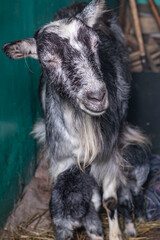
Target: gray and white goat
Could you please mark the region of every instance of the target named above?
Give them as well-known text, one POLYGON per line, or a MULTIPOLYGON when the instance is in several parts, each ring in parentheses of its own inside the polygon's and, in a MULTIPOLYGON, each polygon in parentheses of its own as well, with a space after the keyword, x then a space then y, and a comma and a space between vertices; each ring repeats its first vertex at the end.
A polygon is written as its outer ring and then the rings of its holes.
POLYGON ((92 176, 89 175, 90 167, 86 169, 85 173, 76 165, 74 165, 60 174, 59 174, 57 179, 53 187, 50 205, 51 218, 52 218, 54 224, 54 228, 56 239, 60 239, 62 240, 69 239, 73 239, 73 230, 78 227, 84 226, 90 239, 95 240, 103 240, 103 233, 102 224, 100 219, 98 215, 98 211, 101 205, 101 200, 98 186, 92 176))
MULTIPOLYGON (((145 148, 146 140, 140 131, 128 125, 126 119, 130 86, 131 78, 128 68, 126 50, 122 32, 113 14, 105 5, 105 0, 93 0, 88 5, 84 4, 74 5, 61 11, 56 17, 56 20, 42 27, 36 31, 34 37, 5 44, 3 48, 4 53, 11 59, 18 59, 28 57, 38 59, 42 69, 42 75, 40 83, 40 93, 44 119, 35 125, 34 132, 45 149, 45 153, 49 160, 50 164, 50 172, 52 180, 56 183, 59 175, 66 171, 74 165, 79 165, 83 170, 86 166, 91 165, 90 173, 103 190, 103 205, 107 211, 109 223, 109 236, 110 240, 121 240, 122 237, 118 222, 117 209, 118 203, 124 216, 125 232, 129 235, 133 235, 136 233, 131 216, 131 212, 134 200, 139 198, 143 199, 142 187, 147 177, 149 170, 148 157, 145 148), (119 202, 117 197, 118 192, 119 202)), ((139 218, 143 215, 141 209, 142 205, 138 205, 139 218)), ((91 239, 101 239, 102 236, 98 236, 91 239)), ((61 230, 65 231, 65 227, 61 230)), ((97 199, 99 199, 98 192, 97 199)))

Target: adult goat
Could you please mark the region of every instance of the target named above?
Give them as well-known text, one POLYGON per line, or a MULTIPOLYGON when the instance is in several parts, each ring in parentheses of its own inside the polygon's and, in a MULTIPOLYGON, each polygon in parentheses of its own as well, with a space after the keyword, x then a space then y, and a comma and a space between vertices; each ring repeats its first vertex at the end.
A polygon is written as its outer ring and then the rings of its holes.
MULTIPOLYGON (((91 164, 90 173, 103 190, 103 205, 107 211, 109 222, 110 231, 109 232, 110 240, 121 240, 122 238, 118 222, 117 211, 117 191, 119 196, 120 201, 119 205, 126 211, 122 211, 125 217, 125 230, 128 235, 135 235, 135 230, 131 218, 131 207, 133 200, 133 195, 138 198, 141 192, 141 188, 147 177, 149 169, 148 159, 145 148, 146 140, 139 130, 127 125, 126 119, 131 78, 127 62, 127 55, 122 32, 120 28, 116 23, 116 19, 111 10, 106 7, 104 0, 93 0, 87 5, 75 5, 70 8, 63 10, 56 16, 56 20, 42 27, 36 31, 34 37, 5 44, 3 48, 4 53, 10 58, 17 59, 28 57, 38 59, 42 69, 42 75, 40 83, 40 92, 42 107, 44 115, 44 120, 40 121, 35 125, 34 132, 44 147, 46 156, 50 162, 50 171, 52 180, 56 182, 58 176, 77 163, 81 169, 91 164), (132 174, 132 178, 128 179, 130 174, 132 174)), ((93 239, 99 239, 99 236, 94 236, 93 239)))

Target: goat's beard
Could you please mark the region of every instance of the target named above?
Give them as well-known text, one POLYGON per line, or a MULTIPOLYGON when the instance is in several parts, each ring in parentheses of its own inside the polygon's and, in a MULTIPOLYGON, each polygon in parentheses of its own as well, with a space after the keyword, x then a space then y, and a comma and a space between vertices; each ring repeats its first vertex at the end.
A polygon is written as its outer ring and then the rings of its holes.
POLYGON ((100 152, 102 151, 103 143, 103 138, 100 129, 99 121, 96 120, 98 119, 93 119, 92 117, 87 114, 84 114, 82 118, 80 129, 80 140, 79 151, 77 161, 80 168, 84 169, 92 163, 100 152), (81 164, 82 161, 82 166, 81 164))

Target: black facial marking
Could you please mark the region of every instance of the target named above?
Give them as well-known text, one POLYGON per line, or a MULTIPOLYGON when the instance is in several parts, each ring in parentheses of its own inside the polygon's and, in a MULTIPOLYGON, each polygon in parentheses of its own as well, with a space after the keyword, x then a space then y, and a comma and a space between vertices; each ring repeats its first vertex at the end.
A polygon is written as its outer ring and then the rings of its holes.
POLYGON ((90 50, 91 48, 91 40, 89 34, 90 34, 86 26, 81 26, 78 31, 77 38, 78 41, 80 42, 90 50))
POLYGON ((43 55, 47 54, 48 51, 51 54, 55 55, 55 54, 59 56, 63 61, 64 59, 64 50, 66 45, 68 45, 68 43, 67 39, 63 39, 55 33, 53 32, 49 33, 47 33, 41 34, 37 40, 37 46, 38 52, 40 56, 40 60, 41 58, 43 62, 43 55))

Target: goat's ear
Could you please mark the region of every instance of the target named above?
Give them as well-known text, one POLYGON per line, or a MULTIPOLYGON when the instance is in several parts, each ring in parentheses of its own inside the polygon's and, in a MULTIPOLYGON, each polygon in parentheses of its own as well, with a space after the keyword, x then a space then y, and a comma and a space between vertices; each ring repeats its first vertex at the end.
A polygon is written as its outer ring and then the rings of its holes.
POLYGON ((19 59, 29 57, 36 59, 38 59, 36 43, 36 40, 33 38, 28 38, 26 39, 20 40, 8 43, 5 44, 2 49, 3 51, 9 58, 14 59, 19 59))
POLYGON ((90 26, 91 28, 96 23, 98 18, 101 17, 101 16, 104 12, 105 4, 105 0, 92 0, 83 10, 81 13, 77 14, 77 18, 81 19, 82 21, 86 23, 86 25, 90 26))

